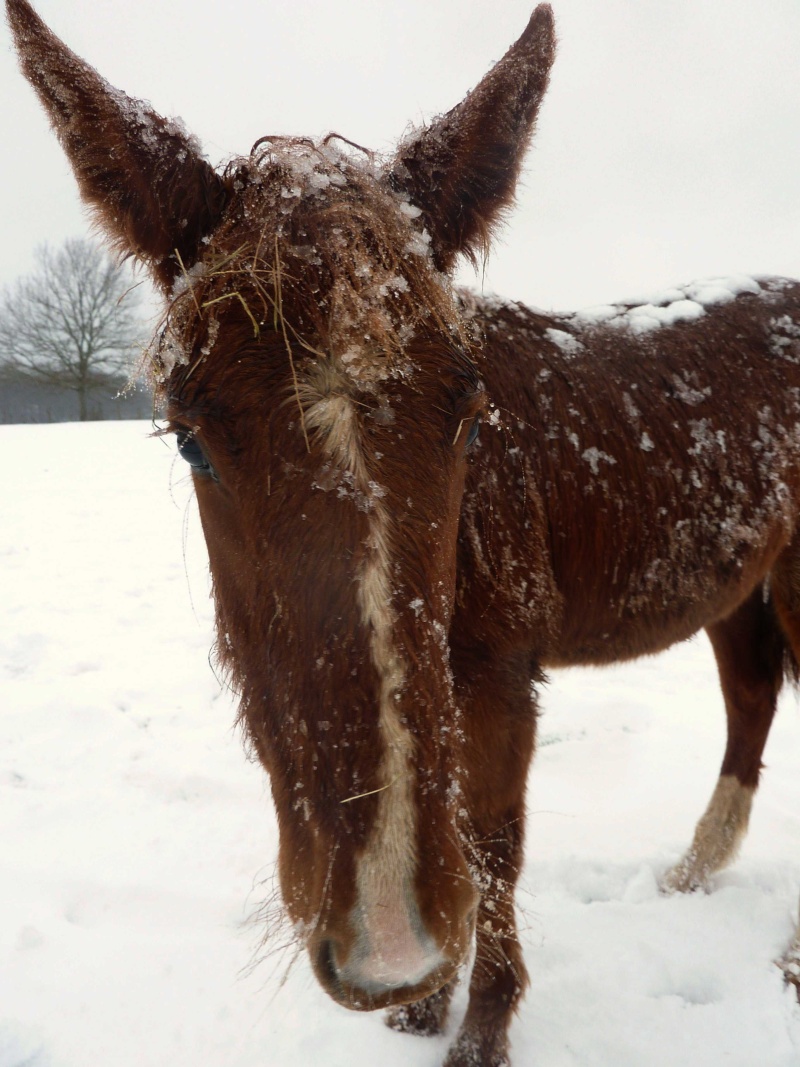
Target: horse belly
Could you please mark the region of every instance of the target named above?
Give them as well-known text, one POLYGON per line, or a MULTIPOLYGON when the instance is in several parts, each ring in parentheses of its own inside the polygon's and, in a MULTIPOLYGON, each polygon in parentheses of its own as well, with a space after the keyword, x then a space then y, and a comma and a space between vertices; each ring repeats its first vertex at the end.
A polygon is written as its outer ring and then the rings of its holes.
POLYGON ((759 530, 747 530, 748 544, 739 543, 734 554, 725 538, 713 542, 697 539, 692 551, 654 555, 646 562, 618 559, 612 568, 608 559, 594 568, 594 581, 570 581, 568 589, 563 589, 563 615, 559 636, 547 658, 547 666, 605 665, 661 651, 694 635, 701 629, 731 614, 758 586, 765 583, 776 560, 792 538, 792 524, 778 520, 759 530))

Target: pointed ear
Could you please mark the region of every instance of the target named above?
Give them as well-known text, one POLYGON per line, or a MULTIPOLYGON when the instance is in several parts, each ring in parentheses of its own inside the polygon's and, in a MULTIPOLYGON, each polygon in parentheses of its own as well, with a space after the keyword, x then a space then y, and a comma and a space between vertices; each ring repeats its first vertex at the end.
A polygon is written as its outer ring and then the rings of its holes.
POLYGON ((400 144, 390 175, 392 185, 408 194, 413 204, 422 210, 438 269, 450 270, 461 252, 474 262, 488 251, 493 228, 513 199, 516 183, 547 85, 556 45, 552 9, 546 4, 537 6, 524 33, 472 92, 458 106, 400 144))
POLYGON ((121 252, 143 259, 161 285, 169 289, 180 269, 175 250, 187 268, 196 259, 201 239, 215 227, 229 194, 226 184, 203 157, 197 143, 175 122, 162 118, 143 103, 116 91, 51 33, 26 0, 6 0, 7 12, 23 72, 35 89, 75 172, 83 199, 94 209, 99 224, 121 252))

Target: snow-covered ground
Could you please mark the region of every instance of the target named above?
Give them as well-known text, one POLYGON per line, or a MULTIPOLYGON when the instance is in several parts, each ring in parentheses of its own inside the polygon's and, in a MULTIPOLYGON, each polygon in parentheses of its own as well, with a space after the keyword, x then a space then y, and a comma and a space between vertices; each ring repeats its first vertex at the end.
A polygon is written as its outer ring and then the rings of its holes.
MULTIPOLYGON (((376 1017, 351 1014, 331 1003, 316 986, 304 959, 260 948, 260 924, 248 921, 271 895, 277 832, 261 768, 247 762, 232 725, 235 710, 207 664, 211 625, 203 545, 184 469, 144 422, 0 428, 0 1067, 388 1067, 433 1067, 443 1059, 447 1041, 397 1035, 376 1017)), ((656 659, 613 670, 557 674, 545 693, 541 745, 531 782, 528 857, 520 899, 531 988, 512 1030, 515 1067, 793 1067, 800 1063, 800 1011, 772 963, 791 935, 800 878, 800 718, 794 696, 785 694, 765 759, 768 767, 741 858, 710 895, 663 898, 656 879, 684 848, 715 781, 723 744, 723 713, 708 645, 699 639, 656 659)))

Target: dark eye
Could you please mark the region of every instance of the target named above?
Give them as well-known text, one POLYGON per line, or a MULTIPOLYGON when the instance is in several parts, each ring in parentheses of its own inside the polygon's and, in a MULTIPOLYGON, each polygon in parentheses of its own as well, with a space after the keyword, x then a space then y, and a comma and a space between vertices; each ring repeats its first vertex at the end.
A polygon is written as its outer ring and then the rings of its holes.
POLYGON ((216 480, 216 473, 205 455, 201 446, 194 435, 186 431, 178 431, 176 435, 178 450, 181 456, 191 467, 194 473, 210 476, 216 480))
POLYGON ((477 415, 473 421, 470 427, 466 441, 466 447, 468 448, 474 444, 478 437, 480 428, 480 421, 481 423, 480 415, 477 415))

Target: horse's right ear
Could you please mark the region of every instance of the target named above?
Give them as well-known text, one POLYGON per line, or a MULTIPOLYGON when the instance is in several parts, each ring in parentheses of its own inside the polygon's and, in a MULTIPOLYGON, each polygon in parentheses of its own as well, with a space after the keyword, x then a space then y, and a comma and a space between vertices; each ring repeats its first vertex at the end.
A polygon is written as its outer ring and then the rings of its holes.
POLYGON ((95 210, 99 224, 121 252, 134 255, 147 264, 158 283, 169 290, 182 265, 188 267, 196 260, 202 239, 216 226, 229 194, 225 182, 202 156, 198 144, 179 125, 158 115, 146 105, 115 90, 51 33, 26 0, 6 0, 7 12, 23 72, 37 92, 75 172, 83 199, 95 210))

